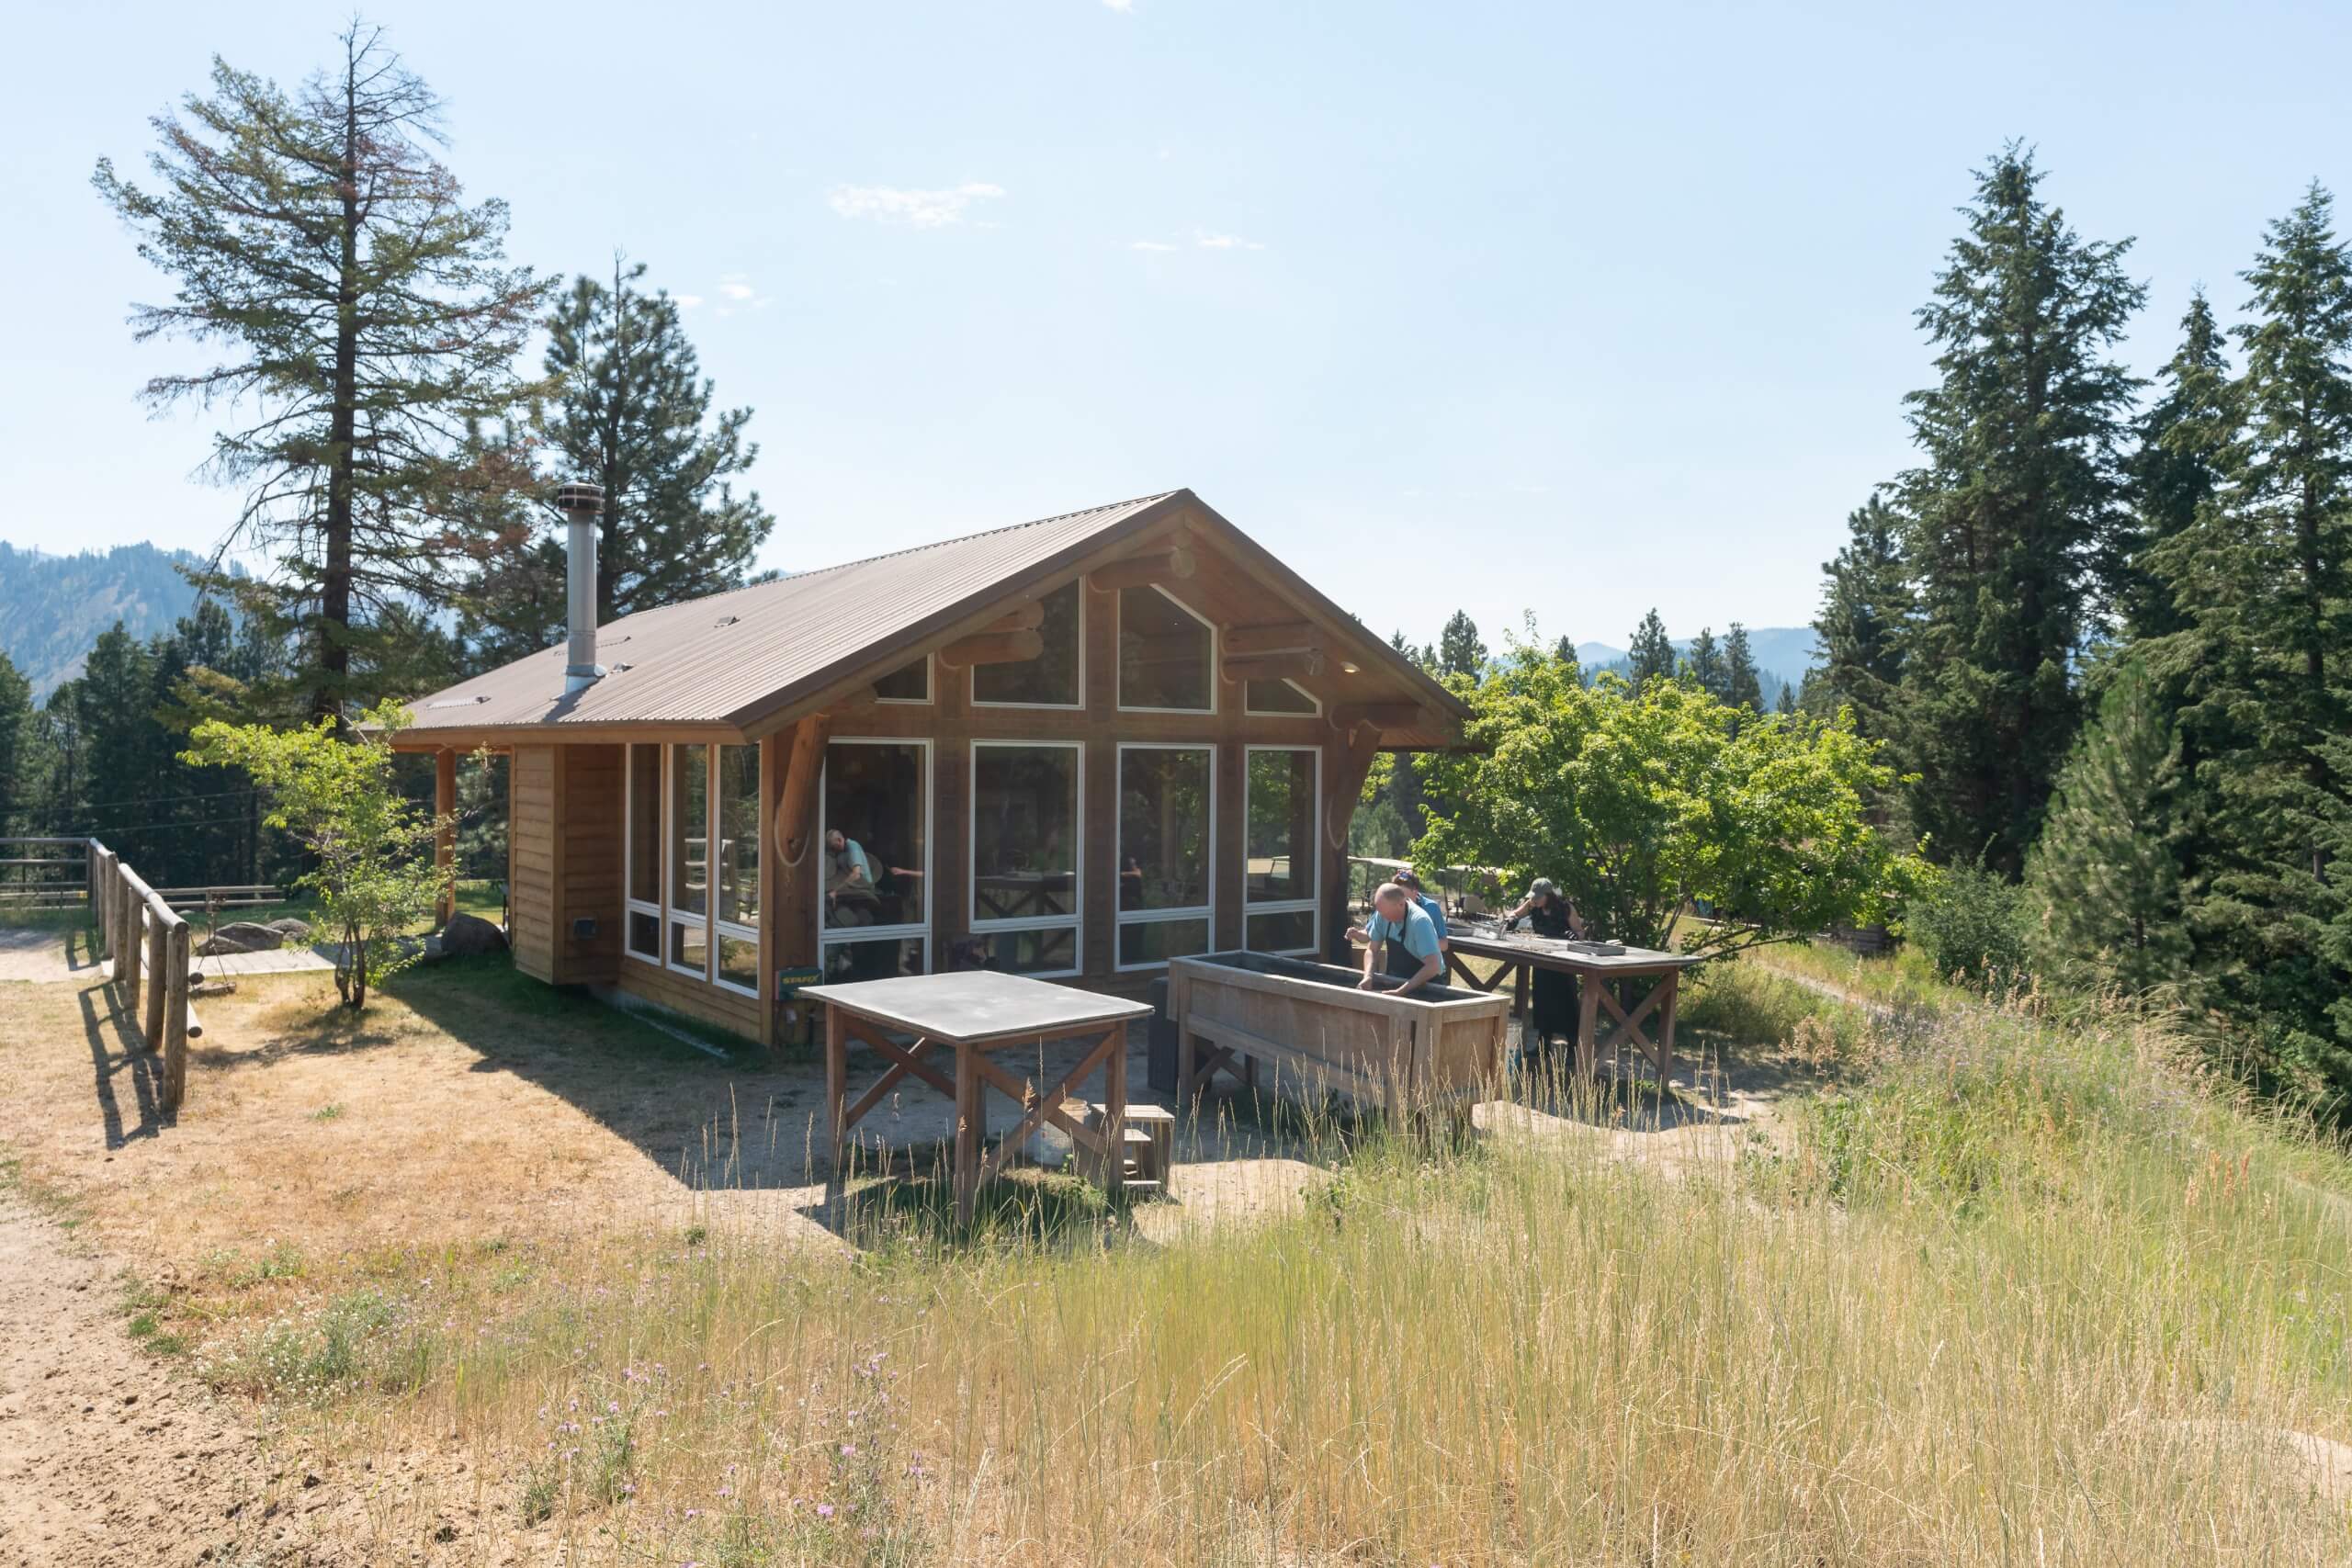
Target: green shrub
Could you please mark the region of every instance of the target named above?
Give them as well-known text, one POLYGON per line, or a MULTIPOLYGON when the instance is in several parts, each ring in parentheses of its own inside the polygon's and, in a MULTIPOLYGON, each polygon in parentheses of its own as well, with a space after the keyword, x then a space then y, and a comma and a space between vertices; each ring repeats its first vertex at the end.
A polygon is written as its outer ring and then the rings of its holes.
POLYGON ((1936 886, 1912 906, 1906 919, 1907 935, 1922 951, 1939 976, 1988 990, 2004 991, 2022 986, 2031 975, 2028 946, 2030 925, 2025 895, 2019 887, 1979 864, 1950 866, 1939 878, 1936 886))

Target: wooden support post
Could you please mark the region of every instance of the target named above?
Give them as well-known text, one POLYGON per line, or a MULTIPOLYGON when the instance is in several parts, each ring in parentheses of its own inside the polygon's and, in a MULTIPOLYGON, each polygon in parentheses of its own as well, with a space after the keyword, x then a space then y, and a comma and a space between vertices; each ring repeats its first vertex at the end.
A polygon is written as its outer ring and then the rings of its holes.
POLYGON ((175 1112, 184 1100, 187 1071, 187 1045, 191 1032, 188 993, 191 944, 190 929, 187 920, 175 919, 169 931, 164 969, 166 1001, 163 1041, 162 1110, 175 1112))
POLYGON ((97 951, 102 961, 110 955, 114 942, 113 901, 116 881, 112 852, 98 850, 94 853, 96 863, 95 894, 97 920, 97 951))
POLYGON ((142 889, 127 871, 124 890, 125 913, 123 943, 116 965, 126 1017, 135 1025, 141 1014, 141 967, 144 946, 144 920, 146 906, 142 889))
POLYGON ((147 981, 142 1032, 144 1047, 151 1052, 158 1051, 163 1043, 167 998, 166 971, 169 928, 173 919, 159 909, 149 908, 147 934, 147 981))
POLYGON ((436 924, 447 926, 455 912, 455 829, 457 751, 445 747, 435 753, 435 812, 437 824, 435 843, 435 864, 440 888, 436 907, 436 924))
POLYGON ((844 1158, 848 1131, 844 1119, 846 1108, 846 1059, 848 1038, 848 1020, 842 1010, 829 1005, 826 1009, 825 1060, 826 1073, 826 1109, 831 1144, 828 1187, 837 1192, 842 1190, 846 1176, 844 1158))
POLYGON ((1575 1049, 1575 1069, 1579 1078, 1589 1081, 1596 1071, 1599 990, 1604 982, 1598 974, 1588 974, 1581 977, 1575 1049))
POLYGON ((968 1227, 974 1219, 986 1122, 979 1064, 979 1047, 959 1043, 955 1045, 956 1120, 954 1145, 954 1188, 958 1226, 968 1227))

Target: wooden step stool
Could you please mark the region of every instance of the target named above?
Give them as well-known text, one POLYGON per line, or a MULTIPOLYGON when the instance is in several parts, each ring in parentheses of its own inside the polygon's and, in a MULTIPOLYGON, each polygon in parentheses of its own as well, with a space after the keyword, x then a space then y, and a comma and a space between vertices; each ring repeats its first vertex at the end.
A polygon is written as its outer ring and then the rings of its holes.
MULTIPOLYGON (((1155 1104, 1131 1102, 1126 1109, 1121 1180, 1127 1190, 1166 1190, 1171 1170, 1175 1121, 1172 1111, 1155 1104)), ((1089 1102, 1083 1121, 1088 1129, 1101 1129, 1107 1116, 1104 1106, 1089 1102)), ((1086 1168, 1093 1161, 1080 1146, 1081 1168, 1089 1179, 1104 1182, 1099 1171, 1086 1168)))

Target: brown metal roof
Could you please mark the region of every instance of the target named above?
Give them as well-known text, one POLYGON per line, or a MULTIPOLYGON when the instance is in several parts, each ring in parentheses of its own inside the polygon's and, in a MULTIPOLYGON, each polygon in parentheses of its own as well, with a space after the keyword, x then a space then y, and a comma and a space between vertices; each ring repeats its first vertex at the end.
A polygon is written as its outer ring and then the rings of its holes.
MULTIPOLYGON (((739 727, 767 717, 898 650, 910 660, 957 623, 1151 523, 1179 503, 1199 504, 1189 491, 1180 490, 1050 517, 773 581, 627 616, 599 627, 596 657, 609 673, 577 694, 563 693, 567 649, 561 643, 411 704, 411 732, 569 725, 692 724, 739 727)), ((1449 695, 1373 637, 1365 644, 1390 657, 1448 709, 1459 708, 1449 695)), ((1340 614, 1292 573, 1276 566, 1283 587, 1340 614)), ((1272 558, 1232 530, 1250 553, 1271 563, 1272 558)))

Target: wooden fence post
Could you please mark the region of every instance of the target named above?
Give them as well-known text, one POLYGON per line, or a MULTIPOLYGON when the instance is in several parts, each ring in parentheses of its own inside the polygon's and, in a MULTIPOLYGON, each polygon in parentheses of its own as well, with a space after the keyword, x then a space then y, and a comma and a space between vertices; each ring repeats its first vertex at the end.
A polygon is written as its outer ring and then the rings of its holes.
POLYGON ((124 897, 126 907, 122 951, 117 964, 118 979, 122 983, 125 1012, 135 1027, 141 1015, 141 970, 145 942, 145 903, 130 874, 126 873, 124 897))
POLYGON ((175 1112, 183 1101, 186 1085, 191 940, 189 924, 183 919, 174 918, 169 930, 163 990, 166 993, 163 1040, 162 1109, 175 1112))
POLYGON ((147 940, 147 981, 142 1032, 147 1051, 159 1051, 163 1045, 167 997, 166 971, 170 920, 163 912, 151 907, 148 913, 147 940))

